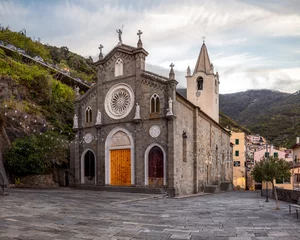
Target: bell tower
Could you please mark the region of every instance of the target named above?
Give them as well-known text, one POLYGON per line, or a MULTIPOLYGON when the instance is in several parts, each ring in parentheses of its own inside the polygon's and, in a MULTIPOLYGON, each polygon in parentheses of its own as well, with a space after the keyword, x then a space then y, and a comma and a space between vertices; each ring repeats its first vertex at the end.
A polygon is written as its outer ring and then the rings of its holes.
POLYGON ((218 72, 214 73, 214 69, 213 65, 210 61, 204 39, 197 61, 193 74, 191 74, 190 66, 189 68, 188 66, 186 79, 187 81, 187 99, 195 105, 199 107, 205 113, 213 119, 219 124, 219 77, 218 72))

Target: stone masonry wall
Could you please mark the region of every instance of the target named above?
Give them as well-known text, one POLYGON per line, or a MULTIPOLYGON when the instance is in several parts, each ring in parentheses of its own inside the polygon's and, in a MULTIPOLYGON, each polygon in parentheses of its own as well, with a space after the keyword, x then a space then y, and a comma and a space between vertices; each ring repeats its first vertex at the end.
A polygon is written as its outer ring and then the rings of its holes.
POLYGON ((175 135, 175 143, 174 150, 175 148, 174 171, 174 185, 176 193, 180 195, 188 194, 192 194, 194 191, 193 175, 194 159, 193 139, 194 135, 193 128, 193 107, 185 104, 177 98, 176 105, 175 135), (186 134, 186 161, 183 160, 183 142, 184 140, 183 135, 184 131, 186 134))

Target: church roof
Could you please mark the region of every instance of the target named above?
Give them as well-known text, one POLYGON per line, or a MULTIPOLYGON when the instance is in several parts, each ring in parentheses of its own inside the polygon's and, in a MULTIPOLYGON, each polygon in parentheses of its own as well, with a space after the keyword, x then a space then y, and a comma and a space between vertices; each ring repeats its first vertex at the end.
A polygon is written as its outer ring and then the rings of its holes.
POLYGON ((203 44, 200 51, 197 61, 194 71, 194 73, 202 71, 208 74, 210 73, 211 64, 208 53, 205 43, 203 43, 203 44))
POLYGON ((114 55, 117 51, 127 54, 131 55, 142 52, 146 57, 148 54, 148 53, 145 49, 141 48, 138 48, 134 47, 124 44, 119 44, 113 48, 103 59, 101 59, 94 63, 96 66, 104 63, 114 55))

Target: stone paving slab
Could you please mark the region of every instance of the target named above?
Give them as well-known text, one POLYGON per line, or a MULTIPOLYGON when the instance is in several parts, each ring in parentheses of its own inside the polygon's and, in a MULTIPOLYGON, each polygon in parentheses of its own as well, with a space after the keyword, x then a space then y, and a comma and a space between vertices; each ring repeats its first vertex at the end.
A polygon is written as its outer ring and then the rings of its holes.
POLYGON ((133 193, 75 190, 62 188, 50 190, 8 189, 10 195, 0 198, 0 240, 23 239, 33 239, 42 240, 53 239, 58 240, 75 239, 95 239, 99 240, 114 239, 118 240, 125 239, 151 239, 155 240, 174 239, 209 240, 293 240, 300 239, 300 220, 296 219, 295 213, 289 215, 288 208, 288 203, 280 202, 281 210, 274 210, 275 201, 271 199, 267 204, 258 192, 240 191, 215 194, 207 194, 181 198, 166 198, 161 195, 154 195, 133 193))

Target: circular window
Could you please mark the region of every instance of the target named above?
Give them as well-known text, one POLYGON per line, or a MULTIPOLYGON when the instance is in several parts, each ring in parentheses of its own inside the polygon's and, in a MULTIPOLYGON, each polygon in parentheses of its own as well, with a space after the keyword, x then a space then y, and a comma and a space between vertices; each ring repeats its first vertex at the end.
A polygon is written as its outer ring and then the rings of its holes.
POLYGON ((132 109, 134 104, 134 97, 133 90, 126 84, 118 84, 111 87, 111 88, 108 92, 105 99, 105 108, 106 112, 111 118, 116 119, 120 119, 126 117, 132 109))

